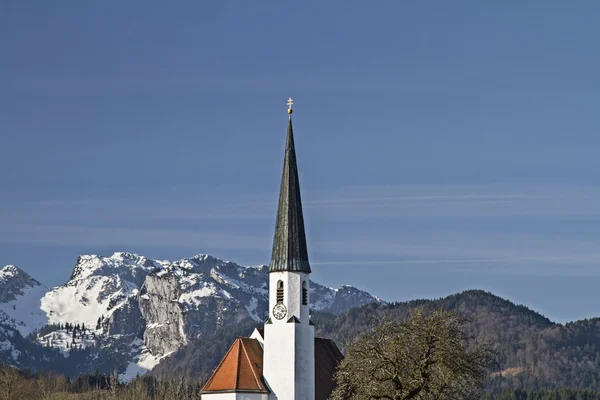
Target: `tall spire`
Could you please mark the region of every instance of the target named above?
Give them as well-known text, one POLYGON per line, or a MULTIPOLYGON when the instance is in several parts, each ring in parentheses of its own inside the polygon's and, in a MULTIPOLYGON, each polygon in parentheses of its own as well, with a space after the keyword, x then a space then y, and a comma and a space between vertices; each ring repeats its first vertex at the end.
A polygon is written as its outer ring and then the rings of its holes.
POLYGON ((288 271, 310 273, 311 269, 309 265, 305 233, 295 150, 291 115, 293 102, 291 97, 288 101, 288 111, 289 117, 284 161, 278 209, 271 262, 269 266, 269 272, 288 271))

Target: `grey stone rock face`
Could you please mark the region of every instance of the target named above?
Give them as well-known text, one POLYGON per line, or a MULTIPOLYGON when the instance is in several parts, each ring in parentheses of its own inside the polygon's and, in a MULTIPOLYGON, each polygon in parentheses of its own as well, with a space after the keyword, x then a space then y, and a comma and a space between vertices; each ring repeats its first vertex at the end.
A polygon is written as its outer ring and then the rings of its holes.
POLYGON ((141 315, 145 323, 145 330, 143 334, 143 341, 152 354, 166 354, 176 350, 187 342, 184 329, 183 310, 178 300, 180 293, 178 279, 173 275, 160 276, 154 275, 148 275, 140 290, 138 298, 141 315))
POLYGON ((145 325, 139 302, 137 298, 134 298, 113 312, 108 322, 107 332, 109 336, 120 335, 132 335, 141 339, 143 336, 145 325))

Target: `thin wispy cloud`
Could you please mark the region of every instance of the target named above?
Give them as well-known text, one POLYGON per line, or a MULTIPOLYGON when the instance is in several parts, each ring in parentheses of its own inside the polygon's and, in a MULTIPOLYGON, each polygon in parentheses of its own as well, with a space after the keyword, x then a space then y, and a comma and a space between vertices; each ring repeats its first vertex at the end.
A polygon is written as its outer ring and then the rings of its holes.
POLYGON ((311 209, 327 208, 329 212, 340 208, 339 214, 335 215, 347 214, 348 218, 417 217, 483 217, 520 216, 576 216, 581 215, 600 216, 600 188, 593 186, 584 186, 560 184, 499 184, 495 185, 403 185, 347 188, 340 190, 314 194, 306 203, 311 209))
POLYGON ((555 257, 521 257, 466 259, 409 259, 387 260, 361 260, 311 261, 311 264, 318 266, 375 266, 396 267, 407 269, 417 266, 432 267, 431 272, 440 269, 472 274, 513 275, 526 275, 539 276, 600 277, 600 269, 597 265, 600 261, 600 254, 590 254, 582 257, 569 256, 555 257))
POLYGON ((32 244, 80 246, 149 246, 183 248, 195 250, 204 248, 258 250, 268 248, 271 238, 258 236, 227 234, 207 231, 187 229, 166 229, 112 228, 57 225, 29 225, 22 224, 9 227, 0 227, 0 243, 21 243, 32 244))
MULTIPOLYGON (((495 185, 406 185, 362 187, 350 187, 333 190, 307 191, 304 195, 304 205, 308 213, 324 211, 327 217, 341 219, 395 217, 439 217, 561 216, 576 216, 581 215, 600 216, 600 187, 557 184, 499 184, 495 185)), ((57 218, 101 215, 125 218, 168 219, 194 219, 273 218, 277 198, 272 193, 248 195, 244 193, 195 197, 181 197, 144 195, 143 190, 134 196, 91 199, 75 199, 60 201, 38 201, 26 202, 16 207, 0 209, 0 215, 15 222, 53 216, 57 218)))
POLYGON ((441 195, 419 196, 404 196, 384 197, 331 199, 321 200, 314 200, 306 202, 308 204, 342 205, 347 204, 351 205, 364 203, 368 204, 404 202, 452 202, 456 201, 463 202, 467 202, 510 201, 528 199, 542 199, 543 197, 532 196, 516 194, 511 195, 493 194, 485 195, 467 194, 461 195, 441 195))
POLYGON ((503 263, 507 260, 499 259, 444 259, 430 259, 426 260, 420 259, 415 259, 409 260, 405 259, 403 260, 389 260, 385 261, 377 260, 364 260, 356 261, 358 260, 342 261, 311 261, 311 264, 318 265, 342 265, 340 266, 349 265, 406 265, 429 264, 468 264, 475 263, 473 264, 490 263, 503 263))
POLYGON ((481 275, 514 276, 547 277, 582 278, 600 278, 600 270, 596 265, 580 266, 549 265, 543 264, 533 264, 529 262, 506 264, 501 268, 484 264, 480 265, 476 268, 472 268, 461 266, 452 267, 451 270, 458 273, 481 275))
MULTIPOLYGON (((587 273, 600 263, 600 232, 579 236, 580 229, 564 231, 564 219, 586 216, 584 220, 600 216, 600 189, 590 186, 554 184, 499 184, 495 185, 411 185, 351 187, 322 191, 307 191, 304 202, 310 250, 318 256, 313 262, 324 265, 356 265, 389 266, 446 265, 461 271, 473 268, 475 273, 556 273, 550 266, 565 266, 561 273, 587 273), (373 230, 369 225, 375 220, 386 221, 373 230), (539 220, 545 223, 536 228, 539 220)), ((0 216, 4 222, 0 228, 0 242, 80 246, 153 246, 182 248, 197 252, 207 248, 252 250, 263 254, 267 263, 276 206, 272 194, 249 193, 188 197, 153 196, 132 196, 25 202, 11 208, 0 207, 0 216)))

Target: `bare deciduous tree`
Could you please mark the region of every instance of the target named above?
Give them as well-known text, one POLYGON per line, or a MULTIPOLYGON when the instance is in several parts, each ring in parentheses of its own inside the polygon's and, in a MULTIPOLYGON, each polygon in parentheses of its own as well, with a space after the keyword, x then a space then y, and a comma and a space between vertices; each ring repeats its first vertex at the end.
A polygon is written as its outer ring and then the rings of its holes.
POLYGON ((401 400, 447 400, 480 399, 483 382, 495 363, 496 353, 488 345, 468 343, 474 339, 465 332, 466 320, 453 313, 438 311, 426 316, 420 309, 412 313, 407 322, 402 323, 388 319, 384 320, 371 332, 360 337, 351 343, 348 349, 346 358, 341 364, 336 375, 337 387, 332 396, 332 400, 373 400, 378 399, 401 400))

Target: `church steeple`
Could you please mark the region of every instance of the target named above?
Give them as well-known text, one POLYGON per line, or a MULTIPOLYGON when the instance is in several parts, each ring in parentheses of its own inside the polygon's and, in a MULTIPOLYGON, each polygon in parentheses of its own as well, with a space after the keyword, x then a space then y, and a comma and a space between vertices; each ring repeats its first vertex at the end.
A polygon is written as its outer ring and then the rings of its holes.
POLYGON ((269 272, 288 271, 310 273, 311 269, 309 264, 305 234, 304 223, 294 143, 292 123, 292 101, 291 97, 288 101, 288 111, 289 117, 283 169, 275 231, 271 262, 269 266, 269 272))
POLYGON ((278 400, 315 400, 315 371, 314 326, 310 320, 310 282, 309 275, 311 271, 308 259, 294 141, 291 115, 293 102, 291 98, 287 101, 289 118, 283 170, 271 262, 269 266, 269 316, 264 325, 264 370, 263 375, 272 392, 278 400))

